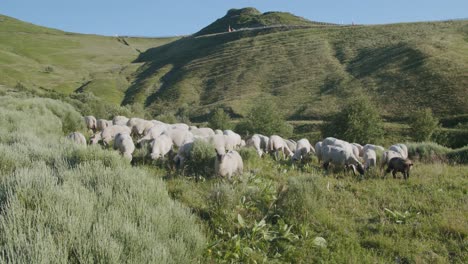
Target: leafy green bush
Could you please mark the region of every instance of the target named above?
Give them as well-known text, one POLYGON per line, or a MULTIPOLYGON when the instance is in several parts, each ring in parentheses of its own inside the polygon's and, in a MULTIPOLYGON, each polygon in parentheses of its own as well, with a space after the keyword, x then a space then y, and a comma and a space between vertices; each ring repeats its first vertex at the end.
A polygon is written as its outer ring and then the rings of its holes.
POLYGON ((325 124, 322 128, 322 133, 323 137, 333 136, 350 142, 373 143, 378 143, 381 141, 383 134, 383 123, 377 107, 373 105, 368 97, 360 96, 351 99, 342 110, 342 111, 334 115, 329 123, 325 124))
POLYGON ((214 168, 216 153, 214 148, 211 144, 201 140, 195 140, 192 149, 190 153, 190 157, 186 163, 187 169, 188 174, 199 176, 207 177, 211 177, 215 174, 214 168))
POLYGON ((235 130, 239 133, 246 135, 251 135, 257 133, 265 135, 271 135, 275 134, 280 135, 283 137, 288 137, 292 135, 293 129, 291 125, 287 124, 284 118, 284 115, 280 112, 278 108, 272 101, 268 100, 261 101, 259 100, 258 104, 253 107, 244 119, 237 124, 235 130))
POLYGON ((410 132, 412 137, 414 141, 420 142, 429 140, 431 136, 437 127, 438 125, 438 119, 434 117, 430 108, 420 110, 416 111, 411 114, 409 120, 410 132))
POLYGON ((462 164, 468 164, 468 146, 463 148, 453 150, 447 153, 447 158, 452 162, 462 164))
POLYGON ((218 129, 225 130, 232 129, 231 119, 229 115, 221 108, 217 109, 211 113, 211 117, 208 121, 208 126, 214 129, 218 129))
POLYGON ((411 142, 406 144, 408 148, 408 155, 410 159, 425 161, 425 162, 444 161, 446 160, 446 154, 452 149, 445 147, 433 142, 421 142, 417 143, 411 142))

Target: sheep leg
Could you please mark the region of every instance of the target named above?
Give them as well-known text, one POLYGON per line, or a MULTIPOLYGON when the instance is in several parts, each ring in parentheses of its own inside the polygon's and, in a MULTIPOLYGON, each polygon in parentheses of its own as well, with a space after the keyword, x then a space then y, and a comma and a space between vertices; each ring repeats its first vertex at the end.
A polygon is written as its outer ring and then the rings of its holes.
POLYGON ((392 173, 394 179, 396 179, 396 175, 397 171, 395 170, 393 170, 392 173))

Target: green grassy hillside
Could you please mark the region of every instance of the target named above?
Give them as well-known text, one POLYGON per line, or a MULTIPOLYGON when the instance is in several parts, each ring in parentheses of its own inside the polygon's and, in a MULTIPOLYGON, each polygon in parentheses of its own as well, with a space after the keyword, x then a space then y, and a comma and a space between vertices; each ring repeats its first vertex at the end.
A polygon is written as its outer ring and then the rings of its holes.
POLYGON ((468 62, 468 20, 365 26, 342 26, 312 22, 286 13, 272 12, 262 14, 254 9, 231 9, 227 15, 192 36, 181 38, 144 38, 110 37, 69 33, 40 27, 3 16, 0 20, 0 83, 12 87, 60 92, 66 94, 89 91, 111 104, 133 105, 153 116, 166 112, 178 113, 183 112, 196 121, 204 121, 213 108, 222 106, 233 116, 243 116, 255 104, 264 98, 272 99, 289 119, 297 120, 312 119, 322 120, 340 109, 343 100, 355 93, 367 93, 377 102, 384 116, 397 121, 407 112, 417 108, 431 107, 436 115, 443 117, 468 113, 468 79, 466 73, 468 62), (225 32, 226 23, 235 27, 263 27, 229 33, 225 32))
POLYGON ((106 37, 93 35, 75 34, 37 26, 5 16, 0 16, 0 83, 12 87, 20 84, 28 89, 46 89, 68 94, 77 90, 82 91, 87 90, 116 104, 120 104, 127 88, 132 80, 132 74, 139 65, 130 63, 140 54, 148 48, 167 43, 174 39, 106 37))
POLYGON ((232 109, 234 113, 242 115, 261 98, 272 97, 291 119, 322 119, 325 115, 337 110, 341 104, 340 100, 357 91, 364 92, 372 96, 381 106, 383 113, 391 117, 398 117, 402 112, 422 107, 431 107, 437 115, 447 115, 468 112, 468 79, 465 72, 468 67, 468 21, 438 22, 367 26, 317 26, 299 29, 275 28, 202 36, 188 37, 141 53, 137 61, 145 64, 137 71, 138 89, 131 89, 126 94, 126 102, 138 101, 153 108, 156 113, 168 107, 176 108, 190 104, 194 116, 204 115, 207 107, 222 106, 232 109), (144 92, 143 100, 136 99, 140 91, 144 92))

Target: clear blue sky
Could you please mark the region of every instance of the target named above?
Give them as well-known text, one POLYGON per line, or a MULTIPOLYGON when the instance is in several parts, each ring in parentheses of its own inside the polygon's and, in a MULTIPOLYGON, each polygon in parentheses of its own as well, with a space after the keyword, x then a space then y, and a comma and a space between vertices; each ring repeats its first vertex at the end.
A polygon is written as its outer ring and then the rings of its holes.
POLYGON ((342 0, 249 0, 108 0, 0 0, 0 14, 6 15, 39 25, 55 28, 71 32, 110 35, 164 36, 183 35, 194 33, 218 18, 224 16, 229 8, 255 7, 262 12, 273 11, 285 11, 315 21, 338 23, 380 24, 402 22, 442 20, 468 17, 468 0, 362 0, 358 1, 342 0))

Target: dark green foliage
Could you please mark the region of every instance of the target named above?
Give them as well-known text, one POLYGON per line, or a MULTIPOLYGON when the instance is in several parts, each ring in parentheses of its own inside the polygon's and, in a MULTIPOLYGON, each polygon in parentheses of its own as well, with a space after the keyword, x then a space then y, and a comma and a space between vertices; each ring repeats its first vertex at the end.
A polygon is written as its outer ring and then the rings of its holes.
POLYGON ((468 145, 467 147, 456 149, 447 153, 447 155, 446 155, 449 161, 459 164, 468 164, 468 145))
POLYGON ((437 143, 454 149, 463 147, 468 145, 468 129, 463 129, 451 128, 453 129, 445 128, 437 128, 434 132, 431 137, 431 140, 437 143))
POLYGON ((370 101, 368 97, 362 96, 349 100, 346 106, 339 112, 332 117, 330 122, 324 125, 322 129, 322 136, 325 137, 331 136, 345 140, 349 142, 368 143, 378 143, 381 141, 383 134, 383 123, 379 113, 380 113, 379 109, 370 101))
POLYGON ((208 121, 208 126, 213 129, 217 129, 224 130, 232 129, 233 125, 232 125, 230 116, 221 108, 218 108, 211 113, 211 117, 208 121))
POLYGON ((284 137, 288 137, 292 135, 293 127, 285 122, 283 113, 279 110, 277 105, 273 101, 269 100, 259 100, 254 107, 252 107, 250 111, 245 118, 236 125, 236 131, 244 135, 251 135, 255 133, 266 135, 272 135, 276 134, 284 137))
POLYGON ((186 163, 185 162, 186 168, 186 172, 190 175, 209 177, 214 176, 214 166, 215 162, 216 154, 215 150, 212 145, 204 141, 200 140, 195 140, 192 149, 190 153, 190 157, 186 163))
POLYGON ((415 111, 410 115, 409 120, 410 132, 413 140, 420 142, 429 140, 431 136, 435 130, 438 126, 438 118, 434 117, 430 108, 427 108, 415 111))

